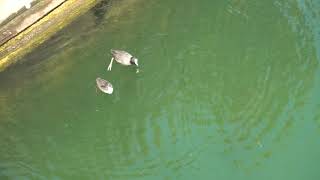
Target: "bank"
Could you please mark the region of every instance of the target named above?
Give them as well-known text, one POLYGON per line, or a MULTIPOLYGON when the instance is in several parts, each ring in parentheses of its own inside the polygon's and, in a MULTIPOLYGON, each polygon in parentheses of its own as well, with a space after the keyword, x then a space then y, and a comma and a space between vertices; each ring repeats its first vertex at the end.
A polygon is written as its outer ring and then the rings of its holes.
POLYGON ((0 72, 17 62, 22 57, 44 42, 75 19, 90 9, 101 0, 46 0, 38 1, 36 0, 31 2, 31 4, 26 4, 24 8, 19 9, 19 11, 7 17, 0 25, 0 72))

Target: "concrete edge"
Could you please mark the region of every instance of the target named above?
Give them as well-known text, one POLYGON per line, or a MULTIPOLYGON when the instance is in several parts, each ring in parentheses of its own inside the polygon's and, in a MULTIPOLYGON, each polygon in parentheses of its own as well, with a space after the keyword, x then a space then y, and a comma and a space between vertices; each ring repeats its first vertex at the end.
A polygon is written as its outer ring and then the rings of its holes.
POLYGON ((59 6, 67 0, 47 0, 45 1, 39 2, 39 3, 35 5, 30 9, 21 13, 14 18, 6 24, 0 27, 0 46, 2 45, 33 24, 45 16, 59 6))
POLYGON ((0 47, 0 72, 4 70, 8 67, 16 62, 20 58, 42 43, 49 38, 58 31, 70 23, 76 18, 94 6, 99 0, 68 0, 62 4, 58 7, 42 18, 11 39, 1 46, 0 47))

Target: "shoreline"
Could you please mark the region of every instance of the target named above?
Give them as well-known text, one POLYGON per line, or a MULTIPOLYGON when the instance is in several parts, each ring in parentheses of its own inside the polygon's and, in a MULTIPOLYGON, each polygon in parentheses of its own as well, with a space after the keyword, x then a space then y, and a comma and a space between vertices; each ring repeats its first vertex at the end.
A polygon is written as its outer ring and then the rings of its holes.
POLYGON ((57 32, 69 24, 78 17, 90 9, 100 1, 98 0, 43 0, 45 1, 38 2, 29 9, 23 11, 11 20, 10 20, 5 24, 0 27, 0 72, 5 70, 6 68, 15 63, 23 56, 30 52, 48 39, 57 32))

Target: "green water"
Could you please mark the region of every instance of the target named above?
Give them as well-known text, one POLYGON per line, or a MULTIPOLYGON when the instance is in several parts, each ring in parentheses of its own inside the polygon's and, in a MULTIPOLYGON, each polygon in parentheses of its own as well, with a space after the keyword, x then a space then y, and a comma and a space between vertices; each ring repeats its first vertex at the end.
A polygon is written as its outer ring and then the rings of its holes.
POLYGON ((319 164, 320 158, 320 12, 320 2, 316 0, 281 0, 257 1, 235 0, 187 0, 183 1, 165 0, 124 0, 98 6, 80 18, 25 58, 20 64, 0 74, 0 179, 169 179, 270 180, 303 180, 320 180, 319 164), (136 74, 134 68, 114 64, 111 73, 106 70, 111 57, 109 51, 113 47, 127 50, 139 58, 140 73, 136 74), (95 92, 95 79, 99 76, 108 80, 114 85, 114 93, 110 95, 95 92))

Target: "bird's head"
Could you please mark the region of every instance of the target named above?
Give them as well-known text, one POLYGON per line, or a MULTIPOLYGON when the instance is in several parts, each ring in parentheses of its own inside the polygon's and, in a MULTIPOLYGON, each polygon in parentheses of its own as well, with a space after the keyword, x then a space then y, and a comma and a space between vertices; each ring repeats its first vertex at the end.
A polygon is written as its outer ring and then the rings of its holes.
POLYGON ((138 59, 134 57, 132 57, 130 61, 131 63, 132 64, 138 66, 138 59))

